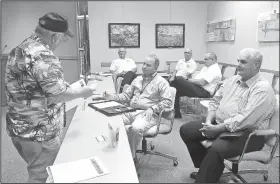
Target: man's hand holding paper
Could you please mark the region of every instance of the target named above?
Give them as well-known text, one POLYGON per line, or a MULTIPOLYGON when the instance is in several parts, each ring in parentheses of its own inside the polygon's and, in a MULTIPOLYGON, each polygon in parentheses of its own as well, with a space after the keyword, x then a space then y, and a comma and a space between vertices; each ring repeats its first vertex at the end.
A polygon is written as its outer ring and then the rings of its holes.
POLYGON ((83 79, 80 80, 74 83, 69 87, 73 88, 71 89, 74 90, 76 94, 79 94, 79 97, 87 98, 91 96, 92 96, 93 93, 96 89, 98 84, 97 83, 89 84, 91 85, 86 85, 83 79))
POLYGON ((95 91, 97 89, 98 83, 94 83, 87 86, 88 87, 92 90, 95 91))

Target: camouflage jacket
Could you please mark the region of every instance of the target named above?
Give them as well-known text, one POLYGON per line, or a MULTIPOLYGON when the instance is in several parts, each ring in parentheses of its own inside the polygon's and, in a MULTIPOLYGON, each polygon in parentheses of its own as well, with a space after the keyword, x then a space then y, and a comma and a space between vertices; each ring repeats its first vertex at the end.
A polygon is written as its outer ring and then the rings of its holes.
POLYGON ((47 141, 57 136, 61 133, 63 125, 63 119, 64 107, 62 103, 56 103, 52 100, 51 103, 48 99, 53 98, 57 95, 62 93, 67 89, 60 61, 53 53, 47 44, 46 46, 39 37, 33 34, 26 39, 18 46, 13 49, 9 54, 5 74, 5 90, 8 105, 6 117, 6 126, 9 136, 35 141, 47 141))

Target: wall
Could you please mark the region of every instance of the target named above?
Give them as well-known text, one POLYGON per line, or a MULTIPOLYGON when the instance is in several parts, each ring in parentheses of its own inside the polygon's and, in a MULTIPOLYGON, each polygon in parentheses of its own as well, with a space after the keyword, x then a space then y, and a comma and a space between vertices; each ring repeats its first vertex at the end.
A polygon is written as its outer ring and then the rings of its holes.
MULTIPOLYGON (((38 23, 39 18, 45 14, 49 12, 56 12, 61 14, 67 17, 68 19, 70 29, 76 34, 76 27, 75 1, 22 1, 16 0, 18 1, 2 1, 2 14, 1 19, 2 23, 1 42, 1 48, 7 44, 7 47, 3 53, 8 54, 12 48, 16 46, 22 42, 25 38, 31 35, 38 23)), ((79 64, 77 60, 77 42, 76 38, 69 40, 58 48, 54 52, 57 56, 64 59, 62 62, 62 68, 63 66, 66 81, 73 82, 77 80, 79 75, 79 64)), ((4 79, 1 76, 1 98, 1 104, 5 104, 5 96, 3 95, 4 91, 4 79)), ((3 74, 5 66, 5 61, 1 61, 2 68, 1 69, 1 75, 3 74)))
MULTIPOLYGON (((3 49, 1 45, 2 41, 1 43, 2 39, 1 41, 2 38, 1 36, 2 30, 2 8, 1 10, 2 5, 2 1, 0 0, 0 52, 1 52, 1 50, 3 49)), ((2 53, 1 53, 0 54, 0 72, 1 70, 0 77, 1 84, 0 89, 0 98, 2 99, 2 92, 3 94, 2 87, 2 64, 1 60, 2 61, 1 59, 2 53)), ((0 103, 0 108, 2 114, 2 107, 0 103)), ((2 100, 1 100, 0 102, 2 102, 2 100)))
POLYGON ((160 69, 164 69, 166 59, 167 60, 178 60, 184 57, 183 53, 183 49, 179 48, 167 49, 155 49, 155 23, 185 23, 185 47, 189 47, 193 49, 193 59, 203 59, 203 55, 205 54, 205 40, 204 35, 206 30, 207 8, 207 2, 177 1, 103 1, 89 1, 89 26, 90 48, 92 71, 105 71, 109 68, 100 68, 100 62, 110 62, 118 57, 117 50, 119 49, 109 49, 108 32, 108 23, 140 23, 140 48, 131 48, 127 49, 127 57, 131 58, 135 61, 140 62, 150 53, 155 53, 159 58, 161 60, 160 69))
POLYGON ((206 43, 206 51, 212 51, 216 53, 219 61, 232 64, 238 64, 236 59, 241 49, 248 47, 259 49, 263 53, 264 59, 262 66, 263 69, 279 70, 279 42, 263 43, 259 43, 257 40, 257 18, 259 13, 268 11, 273 10, 280 7, 278 1, 219 1, 215 2, 209 2, 207 10, 207 21, 220 20, 226 19, 232 17, 236 17, 236 36, 234 42, 226 42, 206 43))
MULTIPOLYGON (((12 48, 16 46, 24 39, 30 35, 38 24, 39 18, 45 14, 52 11, 59 13, 67 17, 69 22, 69 27, 76 33, 75 5, 74 1, 21 1, 2 1, 2 23, 3 27, 2 34, 2 41, 1 46, 8 45, 4 53, 8 53, 12 48)), ((58 48, 55 52, 58 56, 77 56, 77 50, 76 39, 69 39, 69 41, 62 46, 58 48)))

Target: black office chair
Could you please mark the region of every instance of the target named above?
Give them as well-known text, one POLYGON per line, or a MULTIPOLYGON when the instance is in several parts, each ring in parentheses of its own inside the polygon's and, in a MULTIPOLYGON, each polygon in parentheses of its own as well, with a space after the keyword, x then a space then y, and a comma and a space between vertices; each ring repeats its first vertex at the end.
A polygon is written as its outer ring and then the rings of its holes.
POLYGON ((186 113, 189 114, 199 115, 199 118, 203 111, 203 110, 200 104, 201 101, 204 100, 210 100, 214 97, 215 93, 216 93, 223 83, 223 81, 220 81, 217 85, 215 89, 213 94, 208 98, 191 97, 185 97, 187 96, 180 97, 180 108, 186 108, 186 113), (188 100, 193 100, 193 105, 190 105, 188 102, 188 100), (189 108, 193 109, 191 110, 187 109, 189 108))
POLYGON ((153 138, 157 136, 159 134, 167 135, 168 134, 172 131, 172 129, 174 121, 175 114, 174 107, 175 100, 176 90, 174 87, 170 87, 170 89, 172 97, 172 108, 164 111, 159 114, 159 119, 158 124, 152 127, 144 133, 143 139, 142 142, 142 149, 140 150, 136 150, 136 153, 143 153, 144 155, 148 154, 152 155, 156 155, 160 156, 173 160, 173 165, 176 166, 178 165, 177 157, 155 151, 154 150, 155 146, 150 142, 150 150, 148 150, 147 138, 153 138), (170 123, 161 123, 161 119, 163 118, 167 120, 170 120, 170 123))
MULTIPOLYGON (((253 169, 239 170, 239 163, 245 161, 258 162, 262 164, 267 165, 271 163, 274 157, 279 157, 279 155, 275 156, 274 156, 276 151, 279 144, 279 106, 277 106, 273 115, 270 120, 269 126, 269 130, 256 130, 251 133, 248 137, 244 146, 242 153, 238 156, 226 159, 227 161, 231 162, 232 166, 233 167, 231 167, 225 163, 225 167, 230 171, 222 174, 222 177, 233 175, 239 179, 244 183, 247 183, 245 179, 240 175, 242 174, 253 173, 258 173, 263 175, 264 182, 268 180, 268 168, 264 169, 253 169), (250 140, 253 135, 258 136, 264 136, 265 138, 265 145, 266 145, 262 150, 245 153, 248 144, 250 140)), ((205 140, 200 142, 205 148, 207 148, 211 145, 213 141, 209 140, 205 140)), ((192 172, 189 176, 195 180, 197 172, 192 172)))

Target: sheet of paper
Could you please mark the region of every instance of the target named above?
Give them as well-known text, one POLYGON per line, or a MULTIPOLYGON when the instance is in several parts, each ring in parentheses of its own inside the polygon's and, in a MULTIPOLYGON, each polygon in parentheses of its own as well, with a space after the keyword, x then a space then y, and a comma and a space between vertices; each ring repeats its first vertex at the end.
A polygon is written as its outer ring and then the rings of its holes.
POLYGON ((70 85, 71 87, 71 88, 75 89, 86 86, 84 79, 81 79, 75 82, 70 85))
MULTIPOLYGON (((84 99, 82 98, 79 98, 66 102, 66 111, 67 111, 75 107, 84 103, 84 99)), ((72 89, 75 89, 86 86, 85 81, 82 79, 79 80, 75 82, 70 85, 72 89)))
POLYGON ((204 100, 200 101, 200 104, 207 108, 209 107, 209 102, 211 101, 207 100, 204 100))
POLYGON ((101 108, 111 107, 116 106, 120 106, 118 105, 123 106, 125 106, 117 102, 113 101, 109 101, 109 102, 100 103, 96 104, 94 104, 94 106, 100 109, 101 108))
POLYGON ((100 72, 99 75, 102 76, 112 76, 112 73, 100 72))
POLYGON ((48 167, 47 166, 47 171, 51 179, 54 183, 73 183, 86 180, 92 178, 102 176, 110 173, 109 172, 108 170, 98 157, 92 157, 88 158, 70 162, 55 165, 48 167))

